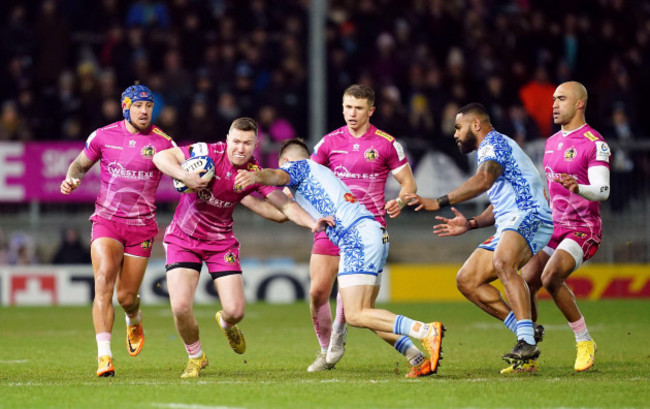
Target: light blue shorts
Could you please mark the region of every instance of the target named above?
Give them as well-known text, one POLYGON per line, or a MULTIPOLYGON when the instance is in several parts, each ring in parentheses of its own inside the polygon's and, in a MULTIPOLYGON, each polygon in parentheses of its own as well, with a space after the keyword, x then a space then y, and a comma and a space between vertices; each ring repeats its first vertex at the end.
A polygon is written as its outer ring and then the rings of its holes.
POLYGON ((348 230, 347 234, 339 241, 340 255, 338 283, 341 288, 357 285, 368 285, 379 286, 381 281, 381 274, 387 258, 389 247, 389 238, 384 226, 372 219, 364 219, 348 230))
POLYGON ((533 255, 539 252, 547 245, 551 238, 553 231, 553 226, 552 221, 548 221, 540 218, 536 213, 529 212, 527 213, 512 213, 505 216, 496 221, 497 232, 477 247, 489 250, 494 251, 500 241, 502 233, 507 230, 513 230, 519 233, 526 241, 533 255))

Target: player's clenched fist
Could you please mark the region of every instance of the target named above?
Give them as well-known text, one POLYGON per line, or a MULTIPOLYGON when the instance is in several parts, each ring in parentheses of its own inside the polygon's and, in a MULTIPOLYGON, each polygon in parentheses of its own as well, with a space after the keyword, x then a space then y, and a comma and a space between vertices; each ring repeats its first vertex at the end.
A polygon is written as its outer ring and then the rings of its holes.
POLYGON ((62 181, 60 189, 61 193, 65 194, 69 194, 74 190, 80 185, 80 179, 72 178, 67 178, 63 181, 62 181))

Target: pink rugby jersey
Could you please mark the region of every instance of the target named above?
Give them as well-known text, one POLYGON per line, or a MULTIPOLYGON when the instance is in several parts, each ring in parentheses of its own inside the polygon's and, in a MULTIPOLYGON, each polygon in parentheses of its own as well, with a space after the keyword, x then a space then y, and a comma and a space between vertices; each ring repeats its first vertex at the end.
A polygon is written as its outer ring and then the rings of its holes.
POLYGON ((203 240, 222 240, 225 234, 231 233, 234 221, 232 217, 235 206, 246 196, 256 190, 263 198, 278 188, 254 184, 244 189, 234 183, 238 168, 251 170, 260 168, 258 163, 252 156, 247 164, 240 167, 233 166, 228 158, 226 151, 226 142, 210 143, 201 143, 180 147, 186 157, 207 155, 213 159, 215 166, 215 175, 207 188, 195 193, 182 193, 172 223, 180 228, 183 232, 192 237, 203 240))
POLYGON ((324 136, 314 149, 311 159, 318 163, 330 168, 338 178, 343 181, 362 204, 374 215, 375 219, 385 226, 385 186, 389 171, 396 173, 408 164, 405 152, 400 144, 390 135, 371 125, 368 130, 361 138, 355 138, 349 131, 348 127, 344 126, 324 136))
POLYGON ((591 201, 571 192, 553 179, 563 173, 574 176, 579 184, 589 185, 588 169, 593 166, 606 166, 609 170, 610 149, 601 135, 594 129, 587 124, 566 134, 560 131, 551 136, 546 142, 545 151, 543 162, 550 194, 553 221, 555 226, 559 226, 567 228, 586 227, 599 237, 602 233, 602 223, 600 215, 600 203, 596 201, 591 201))
POLYGON ((152 159, 155 153, 176 146, 172 139, 157 127, 153 126, 145 133, 130 134, 123 120, 94 131, 87 139, 84 153, 93 162, 100 160, 100 171, 101 183, 100 192, 96 201, 94 215, 131 225, 145 225, 155 218, 155 196, 162 174, 154 164, 152 159))

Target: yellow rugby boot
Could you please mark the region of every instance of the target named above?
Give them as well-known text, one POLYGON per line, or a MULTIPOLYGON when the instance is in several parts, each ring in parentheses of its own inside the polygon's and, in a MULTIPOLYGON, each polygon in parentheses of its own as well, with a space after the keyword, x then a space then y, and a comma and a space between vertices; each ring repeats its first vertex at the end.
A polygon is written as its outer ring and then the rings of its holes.
POLYGON ((242 332, 237 325, 234 325, 229 328, 223 328, 221 324, 221 317, 222 311, 218 311, 215 316, 217 322, 222 331, 226 336, 229 344, 233 351, 239 354, 243 354, 246 350, 246 342, 242 332))
POLYGON ((208 366, 209 362, 205 353, 203 353, 201 357, 197 358, 190 358, 186 367, 186 368, 180 377, 185 379, 186 378, 198 378, 202 369, 208 366))
POLYGON ((576 346, 577 350, 577 356, 574 367, 575 371, 581 372, 587 370, 593 366, 595 359, 595 355, 597 347, 596 343, 592 340, 588 341, 584 341, 578 342, 576 346))

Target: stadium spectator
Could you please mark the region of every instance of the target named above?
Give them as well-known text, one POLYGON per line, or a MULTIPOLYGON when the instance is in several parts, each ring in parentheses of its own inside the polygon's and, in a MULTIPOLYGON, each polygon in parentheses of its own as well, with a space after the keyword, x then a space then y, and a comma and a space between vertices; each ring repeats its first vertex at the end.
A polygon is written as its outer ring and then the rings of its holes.
POLYGON ((540 353, 531 316, 531 301, 526 284, 518 272, 532 256, 541 251, 550 239, 553 228, 551 214, 542 182, 533 163, 513 140, 495 130, 492 126, 486 108, 477 103, 472 103, 459 109, 455 122, 455 139, 461 152, 466 154, 476 150, 478 163, 476 174, 454 190, 436 199, 426 199, 414 194, 406 194, 406 201, 417 210, 438 211, 445 207, 463 202, 487 192, 490 204, 481 215, 468 219, 452 206, 453 219, 436 216, 442 223, 434 226, 434 233, 442 237, 460 235, 471 229, 496 225, 496 233, 485 241, 472 253, 457 274, 457 286, 463 295, 483 310, 503 321, 506 326, 517 335, 517 343, 511 352, 502 356, 514 368, 533 364, 540 353), (512 308, 504 301, 498 289, 490 284, 498 278, 504 286, 507 299, 512 308))
POLYGON ((234 120, 229 129, 226 141, 210 144, 202 142, 156 153, 153 162, 162 172, 182 182, 195 193, 182 194, 172 222, 166 230, 164 241, 166 254, 167 286, 175 324, 185 346, 189 359, 181 378, 196 378, 209 363, 199 337, 199 328, 193 313, 193 300, 204 261, 219 296, 222 308, 215 316, 217 323, 226 336, 231 347, 236 353, 243 354, 246 349, 246 341, 237 324, 244 318, 245 302, 243 281, 239 255, 239 244, 232 230, 234 207, 241 203, 263 217, 280 222, 290 219, 300 225, 315 229, 320 225, 278 189, 257 185, 243 187, 235 183, 237 169, 252 169, 260 167, 251 154, 257 144, 258 130, 255 120, 243 117, 234 120), (189 172, 181 168, 181 163, 191 156, 209 156, 215 163, 215 180, 202 179, 200 170, 189 172), (254 198, 252 192, 258 192, 265 200, 254 198))
POLYGON ((18 231, 12 233, 9 238, 9 242, 7 256, 7 261, 9 265, 35 265, 40 263, 36 254, 36 246, 33 237, 25 232, 18 231))
MULTIPOLYGON (((551 294, 557 306, 568 321, 576 339, 577 355, 574 367, 576 371, 585 371, 594 365, 596 345, 589 333, 584 318, 577 305, 575 296, 565 281, 570 275, 597 252, 602 238, 602 221, 600 215, 600 203, 610 196, 610 149, 601 135, 586 122, 585 115, 588 97, 586 88, 579 82, 568 82, 559 85, 553 94, 553 122, 562 126, 559 131, 546 140, 544 163, 552 211, 554 230, 550 241, 522 270, 522 275, 528 285, 532 302, 532 318, 535 322, 538 317, 536 297, 542 286, 551 294)), ((526 364, 518 367, 515 363, 509 370, 514 371, 532 369, 526 364)))
POLYGON ((74 228, 66 228, 62 230, 61 241, 52 259, 51 264, 90 264, 91 260, 90 253, 87 247, 82 244, 80 234, 78 230, 74 228))
MULTIPOLYGON (((366 207, 359 202, 352 191, 328 168, 309 159, 309 149, 301 139, 289 139, 283 145, 279 154, 280 169, 249 170, 239 169, 236 182, 245 187, 258 183, 267 186, 288 186, 295 200, 316 219, 331 217, 337 222, 327 227, 327 236, 340 250, 340 259, 338 269, 339 290, 350 325, 370 329, 405 356, 413 367, 406 377, 411 378, 436 374, 441 354, 441 344, 445 328, 441 322, 431 322, 427 324, 374 307, 381 283, 381 274, 388 254, 389 240, 385 228, 366 207), (409 337, 420 339, 429 356, 424 356, 413 344, 409 337), (323 194, 314 195, 315 191, 323 194)), ((336 362, 326 359, 330 369, 336 362)))
POLYGON ((0 141, 26 141, 32 138, 31 130, 29 128, 25 120, 21 115, 15 102, 16 101, 9 100, 4 102, 0 108, 0 141))
POLYGON ((156 217, 155 194, 162 176, 151 161, 154 153, 176 146, 172 139, 151 123, 154 102, 151 92, 147 87, 140 85, 129 86, 123 93, 121 100, 123 120, 96 130, 88 138, 86 146, 69 167, 65 179, 61 184, 61 194, 70 194, 79 186, 86 174, 96 162, 100 162, 101 187, 95 206, 95 212, 90 218, 92 225, 91 252, 95 281, 95 295, 92 312, 97 344, 98 377, 107 377, 115 374, 110 343, 114 320, 113 295, 117 291, 117 299, 124 310, 127 329, 126 343, 129 356, 139 355, 144 343, 144 337, 138 292, 150 257, 154 238, 158 232, 156 217))
MULTIPOLYGON (((386 227, 385 216, 386 212, 391 218, 398 217, 405 202, 404 195, 416 192, 417 188, 411 168, 401 145, 393 137, 378 129, 369 122, 375 111, 375 91, 367 85, 353 84, 344 91, 342 101, 343 114, 346 125, 335 130, 324 136, 314 148, 312 160, 331 169, 346 185, 382 226, 386 227), (385 185, 390 172, 400 185, 398 197, 385 202, 385 185)), ((314 328, 322 351, 308 368, 309 372, 331 369, 343 357, 347 333, 343 303, 339 294, 337 298, 336 315, 333 323, 329 300, 340 263, 339 248, 323 233, 315 234, 310 263, 310 310, 314 328)), ((424 357, 407 337, 400 337, 392 333, 382 333, 381 337, 409 359, 416 377, 430 374, 423 363, 424 357)))
POLYGON ((547 70, 542 66, 538 66, 535 71, 534 78, 519 90, 519 95, 525 109, 529 116, 533 118, 539 130, 540 134, 545 135, 551 134, 552 126, 552 109, 548 103, 552 98, 555 88, 550 82, 547 70))

